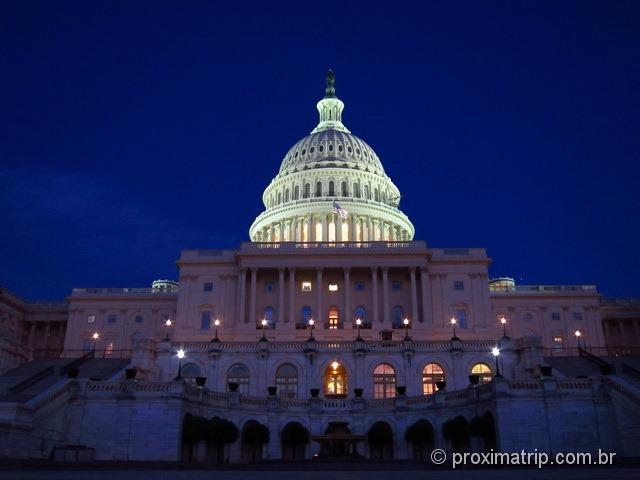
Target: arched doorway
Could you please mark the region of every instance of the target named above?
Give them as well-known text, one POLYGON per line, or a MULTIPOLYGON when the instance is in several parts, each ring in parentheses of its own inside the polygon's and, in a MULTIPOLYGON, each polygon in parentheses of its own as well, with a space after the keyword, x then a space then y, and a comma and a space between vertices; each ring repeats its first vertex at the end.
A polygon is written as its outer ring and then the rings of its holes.
POLYGON ((305 458, 306 454, 306 449, 309 442, 309 430, 297 422, 290 422, 282 429, 281 436, 282 458, 284 460, 301 460, 305 458))
POLYGON ((469 426, 467 421, 463 416, 459 416, 445 422, 443 425, 443 435, 445 439, 449 440, 452 452, 464 452, 469 451, 469 426))
POLYGON ((324 389, 325 397, 330 398, 342 398, 346 397, 347 391, 347 379, 346 370, 341 363, 337 361, 334 361, 326 367, 324 378, 324 389))
POLYGON ((387 422, 375 422, 368 431, 366 436, 369 449, 369 455, 371 459, 378 460, 389 460, 393 459, 393 431, 387 422))
POLYGON ((243 462, 252 462, 262 459, 263 447, 269 440, 269 431, 267 427, 254 420, 250 420, 243 427, 241 435, 241 457, 243 462))
POLYGON ((395 397, 396 391, 396 380, 395 371, 393 367, 385 362, 376 366, 373 376, 374 384, 374 398, 391 398, 395 397))
POLYGON ((430 454, 434 447, 434 429, 430 422, 426 420, 418 420, 415 423, 408 427, 405 433, 405 439, 411 447, 411 452, 413 460, 424 461, 430 459, 430 454))
POLYGON ((288 363, 280 365, 276 371, 276 384, 278 396, 282 398, 297 398, 298 390, 298 373, 296 367, 288 363))
POLYGON ((487 412, 481 416, 477 416, 472 419, 469 425, 469 433, 471 437, 474 437, 479 439, 481 443, 481 449, 486 452, 497 449, 497 441, 494 417, 488 412, 487 412))

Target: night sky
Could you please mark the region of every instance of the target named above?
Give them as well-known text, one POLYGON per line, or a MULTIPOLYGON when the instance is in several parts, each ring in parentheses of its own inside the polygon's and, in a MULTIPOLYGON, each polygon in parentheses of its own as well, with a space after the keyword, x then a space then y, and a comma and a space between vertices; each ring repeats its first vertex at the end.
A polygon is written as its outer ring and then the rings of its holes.
POLYGON ((182 248, 235 248, 248 238, 248 227, 263 208, 260 194, 276 174, 286 150, 317 125, 316 102, 323 96, 325 70, 335 69, 337 96, 345 102, 344 125, 372 146, 403 195, 401 207, 416 226, 416 237, 434 247, 485 247, 492 259, 491 276, 513 276, 519 284, 595 283, 606 296, 640 296, 640 158, 640 1, 303 2, 5 1, 0 2, 0 284, 27 299, 63 299, 73 287, 149 286, 153 278, 177 278, 175 263, 182 248))

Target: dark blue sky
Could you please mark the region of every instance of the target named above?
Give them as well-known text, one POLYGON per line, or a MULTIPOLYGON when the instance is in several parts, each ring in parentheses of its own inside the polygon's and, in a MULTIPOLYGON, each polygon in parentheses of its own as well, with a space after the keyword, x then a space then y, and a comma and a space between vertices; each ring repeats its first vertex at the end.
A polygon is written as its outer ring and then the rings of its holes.
POLYGON ((147 286, 154 278, 178 276, 173 262, 184 248, 233 248, 248 238, 248 226, 262 210, 261 195, 289 147, 317 124, 315 104, 323 94, 325 69, 335 69, 338 95, 345 103, 344 124, 373 147, 403 195, 401 206, 416 225, 416 237, 435 247, 486 247, 494 260, 490 274, 514 276, 519 283, 596 283, 607 296, 640 296, 640 224, 640 1, 414 2, 142 2, 31 2, 4 0, 0 10, 0 284, 29 299, 61 299, 75 286, 147 286))

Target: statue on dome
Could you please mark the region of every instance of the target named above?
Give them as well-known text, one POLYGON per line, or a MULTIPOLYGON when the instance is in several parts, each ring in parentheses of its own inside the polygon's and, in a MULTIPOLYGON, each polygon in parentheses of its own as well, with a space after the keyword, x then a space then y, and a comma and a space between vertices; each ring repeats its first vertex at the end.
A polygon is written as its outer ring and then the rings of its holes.
POLYGON ((331 68, 329 69, 326 76, 326 85, 325 98, 334 98, 335 96, 335 75, 331 68))

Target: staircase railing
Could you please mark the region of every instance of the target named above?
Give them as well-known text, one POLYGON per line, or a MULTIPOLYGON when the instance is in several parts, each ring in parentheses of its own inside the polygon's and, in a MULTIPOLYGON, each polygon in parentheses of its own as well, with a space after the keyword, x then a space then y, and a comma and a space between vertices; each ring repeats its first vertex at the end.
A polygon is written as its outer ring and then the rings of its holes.
POLYGON ((91 350, 85 354, 80 357, 73 360, 67 364, 62 367, 60 371, 60 376, 66 375, 71 369, 76 368, 88 360, 94 358, 95 354, 95 350, 91 350))
POLYGON ((622 373, 631 377, 637 382, 640 382, 640 370, 637 369, 623 362, 622 367, 622 373))
POLYGON ((601 358, 594 355, 583 348, 579 347, 578 352, 580 357, 583 357, 595 364, 599 366, 601 371, 603 375, 609 375, 613 373, 613 365, 601 358))
POLYGON ((45 378, 50 376, 54 374, 54 368, 55 367, 51 366, 37 372, 26 379, 8 389, 9 394, 17 394, 24 391, 31 386, 45 378))

